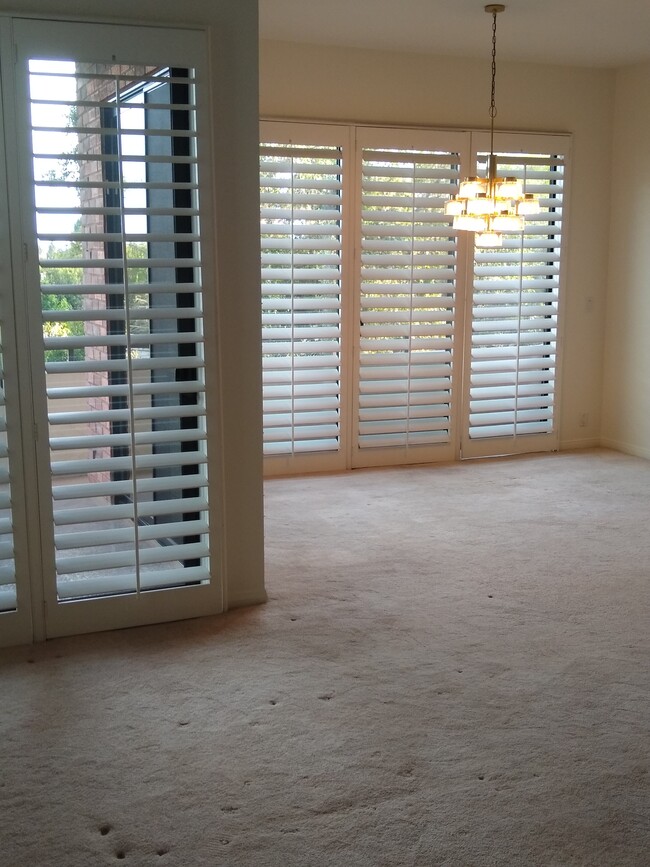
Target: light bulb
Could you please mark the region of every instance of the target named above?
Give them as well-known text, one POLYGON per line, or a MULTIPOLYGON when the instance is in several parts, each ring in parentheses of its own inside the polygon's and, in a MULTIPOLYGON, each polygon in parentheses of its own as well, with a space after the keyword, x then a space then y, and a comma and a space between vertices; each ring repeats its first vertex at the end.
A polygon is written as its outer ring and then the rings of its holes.
POLYGON ((503 232, 510 233, 523 231, 524 225, 523 218, 515 214, 503 213, 494 217, 491 222, 491 226, 495 232, 503 232))
POLYGON ((533 194, 526 194, 521 202, 518 203, 517 208, 517 213, 523 216, 536 213, 539 211, 539 204, 533 194))
POLYGON ((485 180, 477 177, 470 177, 459 184, 459 198, 469 199, 473 199, 482 193, 486 193, 487 187, 485 180))
POLYGON ((498 247, 502 247, 502 237, 498 232, 490 231, 485 231, 475 235, 475 246, 481 248, 498 247))
POLYGON ((454 217, 453 228, 461 230, 477 232, 484 232, 487 226, 485 218, 480 216, 474 215, 465 214, 454 217))
POLYGON ((468 201, 467 208, 467 213, 478 215, 485 215, 493 213, 495 209, 495 202, 493 198, 489 198, 486 194, 482 193, 475 199, 468 201))
POLYGON ((523 189, 521 181, 514 177, 507 177, 499 182, 497 186, 497 197, 505 199, 513 199, 517 200, 523 198, 523 189))
POLYGON ((445 214, 448 216, 456 216, 462 214, 464 211, 464 203, 459 199, 454 197, 449 200, 445 205, 445 214))

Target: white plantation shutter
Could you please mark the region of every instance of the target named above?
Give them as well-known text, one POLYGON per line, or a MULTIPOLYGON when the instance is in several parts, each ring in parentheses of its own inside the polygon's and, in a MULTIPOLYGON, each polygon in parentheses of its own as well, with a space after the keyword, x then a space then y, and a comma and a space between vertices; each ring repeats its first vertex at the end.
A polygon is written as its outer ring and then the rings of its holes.
POLYGON ((297 144, 262 144, 260 172, 262 268, 262 340, 265 455, 292 455, 313 452, 339 452, 341 440, 341 307, 343 206, 341 168, 342 148, 338 146, 317 147, 297 144))
POLYGON ((17 604, 12 511, 9 454, 7 439, 7 429, 6 408, 4 388, 4 369, 1 343, 0 346, 0 612, 13 611, 17 604))
POLYGON ((365 147, 361 152, 360 275, 360 328, 358 442, 359 449, 427 446, 450 443, 456 278, 456 240, 450 219, 444 215, 444 204, 456 188, 460 174, 460 155, 444 151, 365 147))
POLYGON ((525 192, 535 194, 539 205, 538 212, 527 217, 524 234, 505 235, 503 248, 475 250, 472 313, 468 429, 463 454, 506 452, 535 448, 554 448, 557 438, 557 426, 555 422, 558 311, 563 210, 564 156, 555 154, 528 153, 499 155, 499 174, 515 176, 522 180, 525 192))
POLYGON ((559 134, 497 133, 500 174, 519 177, 540 208, 527 218, 524 234, 505 235, 503 248, 474 250, 473 233, 457 232, 443 209, 462 178, 485 170, 486 133, 266 122, 262 125, 261 190, 262 285, 265 455, 267 472, 293 472, 433 461, 557 448, 558 319, 560 312, 565 173, 571 137, 559 134), (355 159, 348 159, 346 133, 355 140, 355 159), (338 464, 325 462, 336 454, 338 464))
POLYGON ((200 236, 198 219, 197 134, 194 73, 192 69, 44 61, 29 62, 35 202, 40 261, 43 332, 58 599, 65 599, 193 584, 209 581, 206 421, 200 236))

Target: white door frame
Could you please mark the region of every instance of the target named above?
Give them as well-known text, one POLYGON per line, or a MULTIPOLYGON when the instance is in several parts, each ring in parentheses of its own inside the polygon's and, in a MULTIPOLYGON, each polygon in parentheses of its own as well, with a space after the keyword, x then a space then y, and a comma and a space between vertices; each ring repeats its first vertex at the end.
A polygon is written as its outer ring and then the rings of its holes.
MULTIPOLYGON (((33 210, 29 131, 27 127, 27 76, 14 73, 14 56, 18 71, 30 56, 80 60, 77 50, 81 45, 85 60, 112 62, 116 56, 153 64, 162 56, 169 66, 197 65, 192 56, 199 39, 205 47, 205 35, 198 31, 9 18, 0 16, 0 45, 5 62, 2 72, 4 112, 9 121, 4 124, 6 152, 0 155, 0 204, 8 203, 2 214, 10 213, 11 241, 11 269, 7 240, 0 241, 2 287, 13 287, 15 308, 10 309, 3 296, 4 323, 11 326, 5 336, 5 369, 11 381, 7 396, 11 403, 9 434, 11 441, 12 496, 14 511, 18 609, 0 617, 0 643, 17 643, 74 633, 125 627, 217 613, 223 610, 221 530, 220 487, 220 430, 218 398, 208 403, 208 425, 212 455, 209 492, 212 551, 211 581, 196 585, 61 602, 56 589, 49 461, 49 442, 41 329, 40 286, 33 210), (4 165, 8 165, 5 190, 4 165), (157 47, 162 38, 164 49, 157 47)), ((203 227, 212 225, 209 136, 203 139, 199 169, 206 193, 201 200, 203 227)), ((206 346, 206 368, 217 377, 217 349, 206 346)), ((204 280, 213 287, 215 270, 205 249, 204 280)), ((206 320, 216 315, 214 293, 205 293, 206 320)), ((204 90, 203 107, 209 105, 207 73, 203 78, 204 90)))

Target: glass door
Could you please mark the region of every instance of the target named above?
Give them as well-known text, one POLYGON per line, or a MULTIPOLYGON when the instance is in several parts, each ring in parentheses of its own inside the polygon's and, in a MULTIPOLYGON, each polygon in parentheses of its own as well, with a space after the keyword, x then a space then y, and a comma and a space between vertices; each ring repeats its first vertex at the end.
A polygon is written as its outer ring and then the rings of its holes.
POLYGON ((203 105, 200 87, 206 61, 203 33, 99 25, 19 21, 15 23, 18 150, 23 156, 19 188, 26 251, 27 345, 37 440, 34 446, 38 482, 38 517, 47 636, 213 613, 222 607, 214 482, 207 465, 217 430, 208 400, 208 375, 216 370, 214 347, 206 346, 204 321, 212 306, 212 264, 202 237, 209 223, 203 105))

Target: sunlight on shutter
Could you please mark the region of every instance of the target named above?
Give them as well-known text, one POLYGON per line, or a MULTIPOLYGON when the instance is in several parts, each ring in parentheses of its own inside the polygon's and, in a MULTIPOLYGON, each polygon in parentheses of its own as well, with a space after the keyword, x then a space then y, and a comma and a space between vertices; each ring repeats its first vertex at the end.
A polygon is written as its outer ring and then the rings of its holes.
POLYGON ((264 450, 266 455, 335 451, 340 447, 341 356, 342 193, 340 148, 264 144, 261 149, 260 172, 262 265, 262 332, 264 427, 264 450))
POLYGON ((192 70, 31 60, 30 81, 34 179, 39 247, 58 596, 62 599, 180 586, 209 580, 205 398, 194 83, 192 70))
POLYGON ((443 207, 459 180, 459 157, 453 153, 363 150, 362 162, 360 362, 358 440, 360 448, 415 445, 448 442, 450 435, 451 400, 456 267, 455 236, 443 207))

